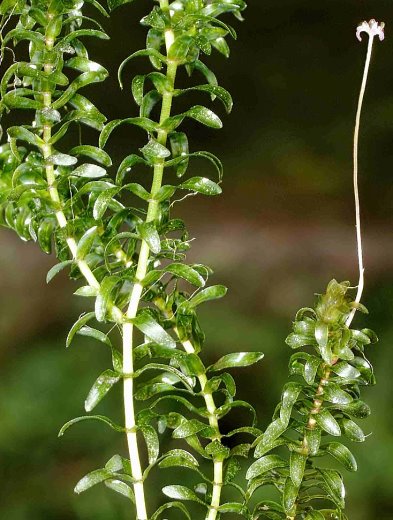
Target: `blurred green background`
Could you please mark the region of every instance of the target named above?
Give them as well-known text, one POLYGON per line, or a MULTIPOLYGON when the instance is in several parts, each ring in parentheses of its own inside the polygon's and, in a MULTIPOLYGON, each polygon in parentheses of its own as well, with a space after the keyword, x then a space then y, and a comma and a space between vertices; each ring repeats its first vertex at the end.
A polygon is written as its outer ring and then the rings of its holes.
MULTIPOLYGON (((371 315, 356 319, 377 331, 381 342, 368 353, 376 369, 378 385, 365 391, 365 400, 371 404, 374 414, 362 425, 370 435, 365 445, 352 445, 360 467, 357 474, 347 475, 349 516, 352 520, 393 519, 393 417, 391 410, 393 352, 391 346, 393 339, 393 36, 393 5, 391 0, 280 0, 250 0, 245 23, 238 27, 239 39, 233 46, 230 62, 216 56, 208 59, 221 84, 232 92, 236 107, 220 133, 189 126, 193 150, 206 149, 222 157, 225 167, 224 195, 217 199, 192 198, 173 209, 188 221, 191 237, 196 237, 189 258, 211 265, 215 271, 214 282, 228 285, 228 297, 201 310, 201 320, 207 335, 205 358, 206 364, 233 350, 263 350, 266 358, 258 367, 237 372, 238 396, 256 404, 262 428, 267 424, 286 378, 289 349, 284 342, 297 308, 312 304, 315 292, 322 292, 330 278, 357 280, 351 164, 353 122, 366 48, 366 35, 362 44, 355 39, 356 24, 371 17, 387 22, 385 42, 376 42, 362 125, 360 163, 366 273, 365 302, 371 315)), ((1 229, 0 240, 0 520, 102 520, 130 518, 127 502, 101 486, 77 498, 71 490, 82 474, 103 465, 112 454, 124 451, 124 438, 99 424, 81 424, 57 440, 58 428, 71 417, 83 414, 83 401, 96 375, 110 364, 105 349, 80 337, 67 353, 63 345, 67 331, 83 309, 65 275, 60 275, 47 287, 44 274, 56 259, 44 256, 34 244, 23 244, 9 231, 1 229)), ((90 42, 90 54, 113 72, 122 59, 143 46, 145 30, 136 23, 146 12, 146 2, 138 1, 117 11, 106 25, 114 44, 90 42)), ((114 77, 89 92, 110 119, 137 114, 128 87, 120 94, 114 77)), ((142 146, 141 134, 127 129, 109 144, 118 159, 142 146)), ((115 393, 97 411, 120 410, 121 396, 115 393)), ((127 68, 129 78, 142 70, 140 60, 127 68)), ((152 483, 154 501, 161 501, 160 481, 152 483)))

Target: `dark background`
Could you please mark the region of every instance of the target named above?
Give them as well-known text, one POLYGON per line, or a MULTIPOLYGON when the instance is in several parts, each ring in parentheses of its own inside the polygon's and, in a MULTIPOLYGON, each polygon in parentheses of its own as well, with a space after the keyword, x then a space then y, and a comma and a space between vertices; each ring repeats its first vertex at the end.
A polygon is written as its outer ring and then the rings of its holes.
MULTIPOLYGON (((350 520, 392 519, 393 449, 391 402, 392 387, 393 293, 393 147, 393 36, 393 6, 390 0, 313 1, 289 0, 251 0, 245 23, 238 26, 239 40, 233 44, 229 62, 217 55, 208 59, 222 85, 232 92, 236 105, 229 118, 216 106, 226 125, 220 132, 189 126, 192 149, 206 149, 222 157, 225 167, 224 193, 219 199, 192 198, 173 209, 187 220, 194 245, 189 258, 213 266, 215 273, 212 283, 225 283, 229 288, 228 297, 201 310, 201 318, 207 337, 205 359, 207 364, 234 350, 263 350, 266 358, 258 367, 237 372, 238 396, 256 404, 262 429, 268 422, 285 381, 290 350, 284 343, 297 308, 313 304, 314 293, 323 291, 330 278, 357 282, 357 267, 351 168, 353 123, 367 43, 366 34, 360 44, 355 37, 356 24, 371 17, 387 22, 385 42, 376 41, 364 110, 360 146, 360 167, 366 274, 364 301, 371 315, 357 318, 357 323, 377 330, 381 342, 368 353, 375 366, 378 386, 364 391, 364 398, 372 406, 373 414, 362 426, 370 436, 364 445, 351 446, 359 462, 359 473, 346 475, 350 520)), ((57 440, 58 428, 71 417, 83 414, 83 401, 96 375, 110 364, 105 349, 80 337, 67 353, 63 347, 67 330, 83 310, 82 303, 71 295, 76 288, 62 274, 46 287, 44 274, 56 260, 39 252, 35 244, 23 244, 9 230, 0 232, 0 518, 10 520, 101 520, 131 518, 126 501, 100 486, 79 497, 72 494, 73 486, 84 473, 102 466, 113 453, 124 452, 124 439, 104 426, 84 423, 57 440)), ((143 47, 145 29, 136 24, 152 3, 139 1, 119 9, 105 25, 113 42, 90 42, 90 55, 113 72, 128 54, 143 47)), ((88 91, 109 118, 135 116, 137 111, 129 92, 129 79, 145 67, 145 61, 134 62, 127 68, 128 82, 121 94, 114 77, 88 91)), ((142 134, 127 128, 111 140, 109 148, 119 160, 144 144, 142 134)), ((98 413, 120 408, 121 396, 115 392, 98 413)), ((154 500, 161 500, 160 482, 152 482, 154 500)))

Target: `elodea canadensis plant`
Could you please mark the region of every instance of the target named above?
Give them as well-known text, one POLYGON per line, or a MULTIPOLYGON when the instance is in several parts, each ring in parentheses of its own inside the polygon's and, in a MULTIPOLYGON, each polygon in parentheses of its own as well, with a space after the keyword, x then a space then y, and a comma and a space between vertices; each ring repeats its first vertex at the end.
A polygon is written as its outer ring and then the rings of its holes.
MULTIPOLYGON (((98 21, 91 17, 92 6, 100 19, 109 15, 98 0, 3 0, 1 7, 1 58, 6 66, 0 83, 1 113, 5 115, 7 143, 0 147, 0 224, 16 231, 23 240, 35 240, 45 253, 54 252, 59 262, 47 274, 47 282, 64 269, 81 284, 74 294, 87 300, 86 310, 72 326, 65 343, 69 347, 77 336, 90 336, 109 349, 113 365, 102 372, 93 383, 84 403, 87 414, 68 421, 60 431, 60 436, 76 423, 96 419, 126 437, 128 452, 115 455, 79 480, 74 490, 79 494, 100 483, 129 499, 130 517, 139 520, 182 517, 215 520, 227 514, 252 519, 344 519, 344 489, 340 473, 315 461, 329 454, 353 471, 357 465, 346 445, 331 441, 330 436, 344 436, 360 442, 366 438, 354 419, 368 415, 369 407, 360 400, 360 387, 374 382, 371 366, 364 356, 364 346, 376 340, 372 331, 351 329, 354 312, 362 307, 363 272, 357 175, 357 143, 362 103, 374 36, 383 37, 383 27, 372 20, 359 28, 370 33, 369 46, 356 121, 354 145, 354 172, 360 277, 358 293, 353 302, 348 283, 331 282, 314 309, 299 310, 288 345, 302 350, 291 356, 290 369, 292 380, 286 385, 272 422, 264 432, 258 429, 253 406, 236 398, 236 383, 228 370, 254 364, 264 357, 260 352, 229 353, 208 367, 201 358, 205 338, 196 314, 200 305, 225 296, 226 287, 207 284, 212 271, 207 265, 186 263, 190 242, 184 221, 170 216, 173 203, 195 194, 214 196, 221 194, 222 164, 210 151, 192 151, 185 131, 189 118, 211 129, 221 129, 222 121, 210 108, 194 104, 181 113, 174 112, 173 99, 198 91, 232 111, 232 99, 202 59, 214 50, 229 57, 228 39, 237 35, 227 21, 229 14, 242 21, 244 0, 159 0, 141 22, 147 29, 146 48, 132 53, 119 67, 120 86, 129 82, 126 72, 131 59, 149 60, 153 71, 130 80, 132 95, 140 111, 125 119, 109 121, 87 97, 83 87, 106 80, 107 70, 89 57, 86 37, 109 39, 98 21), (134 125, 146 133, 146 142, 129 149, 114 172, 105 146, 120 125, 134 125), (158 493, 149 480, 150 473, 176 467, 188 468, 198 479, 193 489, 173 480, 173 473, 162 490, 161 505, 154 511, 158 493), (108 417, 91 413, 116 384, 123 387, 124 424, 118 424, 108 417), (250 411, 250 424, 238 424, 230 431, 223 430, 221 419, 239 407, 250 411), (195 158, 211 164, 213 175, 190 176, 187 165, 195 158), (79 126, 86 125, 100 132, 98 146, 82 142, 79 126), (248 463, 246 478, 241 478, 239 458, 247 459, 252 452, 258 460, 248 463), (264 487, 274 485, 278 494, 277 502, 263 499, 264 487), (15 110, 28 115, 25 124, 7 124, 15 110), (133 181, 134 167, 146 169, 146 185, 133 181), (178 80, 178 71, 184 68, 189 78, 188 85, 178 80), (163 440, 163 433, 171 432, 171 449, 163 440), (190 514, 188 503, 196 505, 190 514)), ((109 11, 130 0, 108 0, 109 11)))

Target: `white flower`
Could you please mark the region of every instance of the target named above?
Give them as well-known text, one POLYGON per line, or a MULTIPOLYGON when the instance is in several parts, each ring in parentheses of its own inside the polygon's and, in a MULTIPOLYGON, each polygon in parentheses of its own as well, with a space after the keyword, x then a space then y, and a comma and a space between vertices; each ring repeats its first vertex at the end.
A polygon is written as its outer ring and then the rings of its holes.
POLYGON ((384 32, 385 22, 378 23, 375 19, 372 19, 368 22, 364 21, 357 27, 356 36, 360 42, 361 40, 361 33, 364 32, 368 33, 369 37, 373 39, 377 35, 381 41, 384 39, 384 32))

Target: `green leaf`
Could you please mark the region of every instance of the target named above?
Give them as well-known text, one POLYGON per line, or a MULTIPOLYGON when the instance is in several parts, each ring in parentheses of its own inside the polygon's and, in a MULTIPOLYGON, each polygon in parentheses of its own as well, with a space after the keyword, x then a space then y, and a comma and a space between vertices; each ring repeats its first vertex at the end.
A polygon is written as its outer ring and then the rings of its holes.
POLYGON ((125 483, 120 480, 116 479, 108 479, 103 483, 109 488, 121 495, 127 498, 132 502, 135 503, 135 497, 133 492, 131 488, 125 483))
POLYGON ((288 514, 290 513, 297 499, 298 494, 299 490, 298 486, 295 485, 290 477, 288 477, 285 482, 283 493, 283 505, 284 511, 288 514))
POLYGON ((186 467, 190 469, 196 469, 199 465, 198 461, 193 455, 186 451, 181 449, 176 449, 170 451, 166 453, 164 459, 160 461, 159 466, 160 468, 179 467, 186 467))
POLYGON ((108 418, 108 417, 100 415, 90 415, 86 416, 82 416, 69 421, 65 424, 63 426, 59 432, 58 436, 60 437, 64 435, 65 431, 75 424, 82 421, 91 420, 97 420, 106 424, 115 431, 120 432, 124 432, 125 428, 118 425, 108 418))
POLYGON ((258 477, 267 472, 277 468, 286 467, 288 463, 280 457, 276 455, 266 455, 255 462, 250 466, 246 474, 246 479, 249 480, 258 477))
POLYGON ((218 184, 205 177, 193 177, 179 185, 179 188, 182 189, 204 194, 204 195, 213 196, 221 194, 222 190, 218 184))
POLYGON ((168 503, 164 504, 158 508, 154 514, 152 515, 151 520, 158 520, 158 519, 165 510, 170 509, 177 509, 183 513, 183 514, 187 519, 188 520, 192 520, 192 519, 185 506, 180 502, 166 502, 168 503))
POLYGON ((254 364, 261 360, 264 356, 264 354, 260 352, 240 352, 238 353, 234 353, 228 354, 219 359, 216 363, 209 367, 209 370, 215 372, 229 368, 246 367, 254 364))
POLYGON ((360 371, 348 363, 344 361, 342 361, 332 366, 332 371, 341 377, 345 379, 356 379, 360 377, 361 375, 360 371))
POLYGON ((371 343, 370 337, 366 334, 361 331, 357 330, 351 330, 351 334, 353 339, 354 339, 359 343, 363 345, 367 345, 371 343))
POLYGON ((95 407, 105 396, 109 391, 120 379, 120 375, 113 371, 108 369, 103 372, 97 379, 93 385, 85 401, 85 408, 86 412, 92 411, 95 407))
POLYGON ((360 400, 357 400, 345 405, 338 405, 337 408, 354 418, 364 418, 368 417, 371 413, 371 409, 367 404, 360 400))
POLYGON ((90 312, 82 315, 75 323, 70 330, 67 337, 66 341, 66 345, 67 349, 70 346, 74 336, 86 323, 95 317, 95 313, 94 312, 90 312))
POLYGON ((319 451, 320 447, 321 439, 321 433, 322 435, 321 429, 317 426, 312 429, 306 429, 305 432, 305 440, 306 440, 310 455, 313 456, 317 455, 319 451))
POLYGON ((329 382, 325 387, 324 385, 323 393, 324 399, 331 402, 335 404, 348 404, 352 402, 353 398, 346 392, 342 390, 338 384, 329 382))
POLYGON ((291 382, 286 384, 283 390, 282 397, 281 401, 280 418, 283 424, 288 425, 291 415, 293 407, 297 400, 302 389, 303 388, 301 384, 291 382))
POLYGON ((374 331, 370 329, 366 328, 364 329, 362 329, 361 332, 369 337, 370 341, 371 344, 379 342, 378 341, 378 337, 374 331))
POLYGON ((69 153, 72 155, 82 155, 94 160, 108 168, 112 165, 112 161, 109 155, 103 150, 94 146, 88 145, 81 145, 72 148, 69 153))
POLYGON ((264 433, 262 439, 258 443, 255 452, 255 457, 259 457, 266 452, 265 448, 272 445, 287 429, 287 424, 279 418, 271 423, 267 428, 264 433))
POLYGON ((323 479, 330 496, 339 508, 345 508, 345 490, 344 485, 342 479, 340 475, 337 471, 326 469, 320 469, 319 471, 323 479))
POLYGON ((138 230, 141 237, 146 243, 151 251, 155 254, 158 254, 161 250, 161 242, 160 237, 155 226, 154 222, 150 221, 151 222, 144 222, 138 226, 138 230))
POLYGON ((233 481, 236 476, 241 471, 242 467, 239 462, 235 456, 229 458, 226 465, 225 470, 224 484, 227 484, 233 481))
POLYGON ((121 185, 127 172, 131 171, 132 167, 137 164, 141 164, 148 165, 147 161, 140 156, 132 154, 124 158, 118 169, 116 177, 116 184, 121 185))
POLYGON ((121 88, 123 88, 122 78, 122 74, 125 66, 129 61, 137 57, 146 57, 153 58, 155 62, 162 64, 167 62, 167 58, 164 56, 157 50, 153 48, 148 48, 150 49, 146 49, 138 51, 129 56, 124 60, 119 67, 118 72, 118 80, 121 88))
POLYGON ((304 473, 307 461, 307 457, 299 453, 292 451, 290 455, 290 476, 293 483, 297 488, 299 488, 303 480, 304 473))
POLYGON ((132 320, 132 323, 140 330, 149 338, 156 343, 161 346, 174 349, 176 348, 176 343, 172 337, 164 330, 162 326, 157 323, 148 312, 142 311, 138 313, 137 317, 132 320))
POLYGON ((221 87, 216 85, 212 85, 208 84, 209 85, 201 85, 185 89, 179 92, 183 94, 184 92, 195 91, 200 91, 209 93, 213 99, 216 97, 221 100, 228 114, 230 113, 233 107, 233 101, 231 96, 229 92, 225 89, 221 87))
POLYGON ((149 132, 153 132, 157 130, 158 125, 149 119, 145 117, 135 117, 133 118, 119 119, 110 121, 102 130, 99 139, 99 144, 100 148, 104 148, 110 136, 115 129, 121 125, 128 124, 139 127, 149 132))
POLYGON ((327 324, 323 322, 317 322, 315 328, 315 338, 317 341, 323 359, 327 364, 331 365, 333 360, 333 355, 329 343, 328 339, 329 333, 329 328, 327 324))
POLYGON ((202 61, 198 60, 196 60, 194 64, 195 69, 199 71, 206 79, 210 85, 218 85, 217 79, 215 75, 202 61))
POLYGON ((114 454, 108 461, 105 465, 105 469, 113 473, 120 471, 124 471, 126 474, 131 475, 132 473, 130 461, 117 454, 114 454))
POLYGON ((258 520, 261 516, 257 514, 262 512, 262 515, 274 520, 280 520, 284 517, 282 514, 284 511, 281 505, 275 502, 268 500, 264 500, 258 503, 255 507, 253 513, 253 520, 258 520))
POLYGON ((349 471, 357 471, 357 465, 356 460, 353 455, 348 448, 344 445, 340 443, 336 442, 332 442, 323 448, 331 455, 344 465, 345 468, 349 471))
POLYGON ((145 440, 146 445, 148 454, 148 458, 149 464, 154 464, 158 458, 159 452, 159 439, 157 434, 155 430, 152 426, 145 424, 137 426, 142 433, 145 440))
POLYGON ((182 64, 187 60, 187 56, 191 46, 194 40, 190 35, 184 34, 177 37, 170 47, 168 54, 168 59, 171 61, 177 62, 178 64, 182 64))
MULTIPOLYGON (((205 450, 208 455, 210 455, 213 460, 218 461, 223 461, 230 456, 230 449, 222 444, 218 439, 215 439, 211 442, 205 446, 205 450)), ((215 435, 214 428, 212 434, 215 435)))
POLYGON ((73 157, 70 155, 57 152, 48 157, 47 160, 48 162, 56 165, 65 166, 71 166, 77 163, 77 158, 73 157))
POLYGON ((214 112, 207 108, 202 106, 196 105, 190 109, 186 112, 187 116, 199 122, 208 127, 216 129, 220 129, 224 126, 220 119, 214 112))
POLYGON ((203 303, 209 301, 221 298, 225 296, 227 292, 227 288, 221 285, 215 285, 202 290, 190 299, 187 303, 190 308, 194 308, 203 303))
POLYGON ((294 333, 290 333, 285 340, 285 342, 290 348, 295 349, 302 348, 300 347, 306 346, 313 345, 316 341, 308 336, 306 336, 294 333))
POLYGON ((106 334, 99 330, 98 330, 86 325, 85 325, 77 331, 77 334, 82 336, 91 337, 111 347, 112 346, 111 342, 109 338, 106 334))
POLYGON ((128 3, 132 3, 134 1, 132 0, 107 0, 107 4, 110 11, 112 11, 118 7, 122 5, 124 5, 128 3))
POLYGON ((310 385, 314 383, 316 375, 321 364, 321 359, 314 356, 309 356, 305 364, 304 369, 304 378, 306 382, 310 385))
POLYGON ((173 158, 183 158, 176 166, 176 176, 181 177, 186 173, 188 166, 189 161, 188 157, 189 153, 189 146, 188 139, 186 134, 182 132, 172 132, 169 136, 170 145, 173 158))
POLYGON ((353 421, 349 419, 345 418, 342 421, 342 422, 344 433, 349 439, 355 442, 364 442, 366 438, 366 436, 361 428, 353 421))
MULTIPOLYGON (((78 90, 88 85, 99 82, 103 81, 107 76, 107 74, 102 72, 85 72, 76 78, 63 93, 62 95, 55 100, 52 104, 52 108, 58 110, 68 104, 66 103, 71 103, 76 94, 78 90)), ((74 34, 79 31, 75 31, 70 34, 74 34)), ((87 118, 88 114, 83 115, 87 118)))
POLYGON ((100 470, 95 470, 89 473, 82 478, 77 484, 74 489, 75 493, 79 494, 96 485, 114 476, 111 473, 104 469, 98 469, 100 470))
POLYGON ((147 160, 154 163, 158 161, 161 162, 165 158, 170 156, 170 151, 164 146, 154 139, 150 139, 150 141, 142 148, 140 150, 146 159, 147 160))
POLYGON ((338 423, 333 416, 326 408, 321 408, 317 414, 313 415, 317 423, 321 429, 334 436, 341 436, 341 431, 340 427, 338 423))
POLYGON ((198 503, 203 504, 203 503, 195 493, 187 487, 179 485, 171 485, 169 486, 165 486, 162 490, 164 494, 170 498, 178 500, 193 501, 198 503))
POLYGON ((72 172, 73 177, 74 176, 86 178, 99 178, 103 177, 107 175, 107 173, 105 169, 97 165, 87 163, 82 165, 81 165, 74 170, 72 172))
POLYGON ((170 185, 163 185, 159 190, 153 197, 155 201, 162 202, 166 200, 170 199, 175 192, 177 188, 177 187, 170 185))
POLYGON ((167 266, 163 271, 170 273, 174 275, 179 278, 182 278, 198 288, 205 286, 205 281, 203 277, 194 269, 190 266, 184 264, 178 263, 174 263, 167 266))
POLYGON ((43 140, 30 131, 25 128, 21 126, 15 126, 8 128, 7 132, 10 138, 23 141, 36 146, 40 147, 44 144, 43 140))
POLYGON ((103 281, 100 286, 99 292, 96 299, 95 308, 95 313, 97 321, 101 322, 105 321, 105 317, 110 311, 113 303, 112 300, 112 293, 118 283, 120 279, 118 276, 107 276, 103 281))
POLYGON ((175 438, 185 438, 200 432, 208 427, 208 425, 196 419, 193 419, 185 421, 176 428, 173 432, 172 437, 175 438))
POLYGON ((219 506, 218 511, 222 514, 231 513, 235 513, 239 515, 242 515, 247 513, 247 508, 243 504, 234 502, 228 502, 219 506))
POLYGON ((150 193, 141 185, 137 183, 129 183, 125 185, 124 184, 123 188, 137 196, 143 200, 148 201, 152 198, 150 193))
POLYGON ((46 278, 46 282, 48 283, 61 271, 66 267, 72 264, 74 260, 68 260, 59 263, 53 266, 48 272, 46 278))
POLYGON ((87 230, 84 234, 79 241, 77 246, 76 257, 77 261, 83 260, 90 251, 95 240, 98 234, 97 226, 94 226, 87 230))
POLYGON ((97 198, 94 204, 93 209, 93 218, 96 220, 100 220, 104 215, 110 203, 113 199, 116 194, 120 191, 121 187, 114 187, 102 192, 97 198))

